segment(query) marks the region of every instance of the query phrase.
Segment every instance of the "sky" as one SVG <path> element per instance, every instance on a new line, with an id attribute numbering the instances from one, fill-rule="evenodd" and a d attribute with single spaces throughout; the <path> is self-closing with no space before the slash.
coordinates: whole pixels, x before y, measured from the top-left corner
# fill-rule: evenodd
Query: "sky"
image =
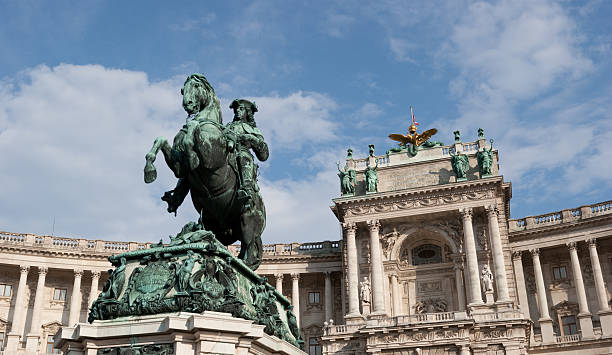
<path id="1" fill-rule="evenodd" d="M 411 104 L 422 129 L 437 127 L 436 140 L 451 144 L 454 130 L 462 131 L 462 141 L 474 141 L 480 126 L 499 151 L 501 172 L 512 184 L 511 217 L 518 218 L 609 200 L 612 193 L 612 83 L 612 1 L 415 1 L 377 0 L 216 2 L 108 1 L 0 1 L 0 132 L 0 231 L 95 239 L 155 241 L 177 233 L 185 222 L 198 218 L 188 199 L 175 216 L 167 213 L 159 196 L 173 187 L 176 180 L 161 158 L 157 161 L 158 180 L 148 185 L 143 182 L 144 157 L 158 135 L 171 139 L 186 120 L 179 91 L 187 75 L 198 71 L 206 76 L 222 102 L 225 123 L 232 119 L 229 105 L 234 98 L 254 99 L 260 109 L 255 118 L 270 147 L 270 159 L 260 163 L 260 184 L 267 211 L 267 227 L 262 237 L 265 244 L 333 240 L 341 239 L 340 227 L 329 207 L 340 192 L 335 165 L 351 146 L 358 156 L 366 156 L 368 144 L 375 144 L 379 155 L 394 145 L 387 134 L 407 131 Z"/>

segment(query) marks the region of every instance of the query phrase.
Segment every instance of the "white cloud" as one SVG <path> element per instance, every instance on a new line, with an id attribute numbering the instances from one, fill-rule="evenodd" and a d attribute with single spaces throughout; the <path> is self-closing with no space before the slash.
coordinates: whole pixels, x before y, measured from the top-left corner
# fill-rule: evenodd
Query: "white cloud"
<path id="1" fill-rule="evenodd" d="M 573 18 L 558 3 L 547 1 L 500 1 L 495 3 L 473 2 L 458 20 L 440 54 L 459 70 L 459 75 L 449 83 L 449 90 L 459 102 L 459 118 L 454 122 L 439 122 L 443 130 L 461 129 L 467 140 L 475 136 L 476 127 L 482 126 L 489 137 L 494 137 L 501 154 L 503 173 L 511 180 L 517 181 L 528 176 L 531 180 L 525 184 L 527 189 L 540 192 L 551 179 L 560 179 L 568 186 L 564 177 L 589 165 L 583 158 L 602 155 L 592 145 L 612 131 L 601 123 L 611 118 L 594 102 L 582 102 L 574 87 L 595 70 L 592 62 L 583 52 L 580 33 Z M 598 178 L 580 180 L 580 186 L 573 184 L 570 193 L 588 190 Z M 585 122 L 584 116 L 593 118 Z"/>
<path id="2" fill-rule="evenodd" d="M 263 197 L 266 203 L 267 217 L 267 224 L 263 236 L 264 243 L 281 243 L 332 240 L 337 240 L 341 238 L 338 222 L 329 207 L 331 204 L 330 197 L 339 196 L 339 182 L 335 170 L 328 169 L 320 171 L 313 179 L 265 181 L 260 182 Z"/>
<path id="3" fill-rule="evenodd" d="M 329 36 L 337 38 L 343 38 L 345 34 L 353 24 L 355 22 L 355 18 L 351 16 L 345 14 L 337 13 L 329 13 L 324 16 L 323 24 L 321 26 L 324 32 L 328 34 Z"/>
<path id="4" fill-rule="evenodd" d="M 413 43 L 412 43 L 405 39 L 393 37 L 389 37 L 389 43 L 390 49 L 396 60 L 402 62 L 408 62 L 416 64 L 416 61 L 410 53 L 415 52 L 417 46 Z"/>
<path id="5" fill-rule="evenodd" d="M 283 97 L 278 95 L 258 97 L 249 97 L 248 99 L 256 103 L 259 110 L 255 117 L 258 126 L 262 131 L 269 145 L 275 149 L 300 149 L 305 143 L 319 143 L 333 141 L 336 137 L 336 130 L 337 126 L 332 120 L 331 114 L 337 108 L 337 104 L 330 98 L 322 94 L 311 92 L 304 92 L 300 91 Z M 223 115 L 226 122 L 232 119 L 233 113 L 228 108 L 230 100 L 225 100 L 229 103 L 223 105 Z"/>
<path id="6" fill-rule="evenodd" d="M 96 65 L 79 66 L 63 64 L 53 68 L 42 66 L 25 71 L 20 78 L 0 83 L 0 170 L 0 230 L 41 234 L 51 234 L 55 218 L 55 235 L 105 239 L 155 241 L 177 232 L 186 221 L 198 218 L 190 201 L 186 199 L 176 218 L 165 211 L 165 205 L 159 198 L 163 192 L 173 187 L 176 180 L 160 155 L 156 162 L 158 180 L 147 186 L 143 180 L 144 157 L 157 136 L 172 138 L 185 119 L 178 88 L 183 84 L 183 77 L 160 82 L 150 82 L 145 73 L 104 68 Z M 268 210 L 268 228 L 265 235 L 268 241 L 290 241 L 322 238 L 333 239 L 339 236 L 327 236 L 334 219 L 328 207 L 330 196 L 337 196 L 338 181 L 330 166 L 312 161 L 315 176 L 302 175 L 298 180 L 262 180 L 262 189 Z M 261 110 L 256 117 L 266 137 L 277 149 L 297 148 L 301 145 L 334 140 L 334 127 L 329 117 L 337 104 L 319 93 L 298 92 L 287 96 L 254 97 Z M 317 226 L 320 237 L 305 234 L 304 221 Z"/>

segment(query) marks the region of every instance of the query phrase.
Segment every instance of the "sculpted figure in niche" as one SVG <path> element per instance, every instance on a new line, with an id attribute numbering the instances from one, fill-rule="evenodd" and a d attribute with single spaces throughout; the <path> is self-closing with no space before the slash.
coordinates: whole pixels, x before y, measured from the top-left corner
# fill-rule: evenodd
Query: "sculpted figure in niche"
<path id="1" fill-rule="evenodd" d="M 493 275 L 490 270 L 488 265 L 486 264 L 485 263 L 481 272 L 482 278 L 482 286 L 484 291 L 493 291 Z"/>
<path id="2" fill-rule="evenodd" d="M 369 304 L 371 301 L 371 291 L 370 282 L 368 279 L 368 277 L 364 277 L 363 281 L 360 284 L 360 297 L 363 304 Z"/>

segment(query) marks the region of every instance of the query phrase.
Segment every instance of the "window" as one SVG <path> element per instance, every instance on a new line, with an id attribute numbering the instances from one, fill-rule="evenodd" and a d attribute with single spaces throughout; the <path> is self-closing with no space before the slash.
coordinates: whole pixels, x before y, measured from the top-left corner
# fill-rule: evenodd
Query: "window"
<path id="1" fill-rule="evenodd" d="M 53 340 L 54 335 L 48 335 L 47 338 L 46 350 L 46 354 L 61 354 L 61 352 L 59 349 L 55 349 L 54 346 L 54 338 Z"/>
<path id="2" fill-rule="evenodd" d="M 308 294 L 309 304 L 319 304 L 320 302 L 320 293 L 318 292 L 309 292 Z"/>
<path id="3" fill-rule="evenodd" d="M 309 355 L 322 355 L 322 349 L 320 345 L 318 343 L 317 339 L 313 337 L 310 337 L 309 340 Z"/>
<path id="4" fill-rule="evenodd" d="M 567 279 L 567 275 L 566 268 L 565 266 L 559 266 L 557 267 L 553 267 L 553 276 L 554 280 L 563 280 Z"/>
<path id="5" fill-rule="evenodd" d="M 563 330 L 563 335 L 569 335 L 576 334 L 578 333 L 577 328 L 575 316 L 571 315 L 569 316 L 562 316 L 561 318 Z"/>
<path id="6" fill-rule="evenodd" d="M 0 297 L 10 297 L 11 295 L 12 289 L 12 285 L 4 284 L 0 284 Z"/>
<path id="7" fill-rule="evenodd" d="M 440 263 L 442 262 L 442 258 L 441 247 L 436 245 L 430 244 L 425 244 L 417 247 L 412 250 L 412 257 L 413 265 Z"/>
<path id="8" fill-rule="evenodd" d="M 66 301 L 66 297 L 67 289 L 56 288 L 54 289 L 53 300 L 56 301 Z"/>
<path id="9" fill-rule="evenodd" d="M 1 352 L 4 348 L 4 332 L 0 332 L 0 350 Z"/>

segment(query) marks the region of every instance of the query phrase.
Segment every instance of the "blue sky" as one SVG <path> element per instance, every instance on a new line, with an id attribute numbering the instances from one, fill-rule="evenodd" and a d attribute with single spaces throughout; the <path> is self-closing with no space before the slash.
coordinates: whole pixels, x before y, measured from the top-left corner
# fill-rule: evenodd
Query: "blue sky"
<path id="1" fill-rule="evenodd" d="M 380 154 L 393 145 L 386 135 L 406 130 L 411 104 L 422 128 L 437 127 L 437 141 L 452 142 L 452 131 L 459 128 L 465 141 L 475 139 L 477 127 L 482 127 L 500 151 L 500 166 L 506 180 L 513 182 L 512 217 L 534 215 L 610 199 L 612 195 L 612 154 L 607 144 L 612 141 L 612 45 L 612 1 L 378 1 L 374 2 L 332 1 L 182 2 L 180 6 L 169 2 L 39 1 L 0 1 L 0 165 L 0 230 L 119 240 L 155 240 L 177 232 L 185 221 L 197 218 L 188 202 L 175 217 L 167 214 L 159 196 L 173 184 L 173 177 L 161 162 L 157 164 L 160 177 L 152 186 L 141 182 L 145 155 L 157 135 L 172 137 L 185 119 L 178 92 L 186 75 L 199 71 L 207 76 L 223 103 L 225 122 L 232 117 L 227 105 L 236 97 L 254 98 L 261 110 L 255 117 L 271 147 L 271 158 L 261 165 L 261 185 L 269 216 L 264 243 L 340 239 L 340 229 L 328 207 L 339 192 L 335 166 L 350 145 L 362 156 L 372 142 Z"/>

